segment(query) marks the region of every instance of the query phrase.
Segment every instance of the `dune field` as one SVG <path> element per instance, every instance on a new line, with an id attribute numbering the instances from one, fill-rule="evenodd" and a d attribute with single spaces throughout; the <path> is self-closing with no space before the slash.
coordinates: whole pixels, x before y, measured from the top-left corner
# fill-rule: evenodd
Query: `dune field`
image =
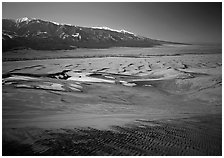
<path id="1" fill-rule="evenodd" d="M 3 52 L 2 76 L 3 155 L 134 155 L 221 155 L 222 144 L 221 140 L 222 118 L 222 59 L 221 48 L 205 46 L 170 46 L 150 48 L 117 48 L 94 50 L 86 49 L 63 51 L 48 51 L 16 50 L 8 52 Z"/>

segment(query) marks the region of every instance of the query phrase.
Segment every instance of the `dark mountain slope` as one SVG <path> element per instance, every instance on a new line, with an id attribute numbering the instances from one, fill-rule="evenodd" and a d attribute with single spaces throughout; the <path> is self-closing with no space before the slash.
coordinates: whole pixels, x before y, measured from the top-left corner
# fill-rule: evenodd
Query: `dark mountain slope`
<path id="1" fill-rule="evenodd" d="M 98 48 L 121 47 L 150 47 L 163 44 L 179 44 L 173 42 L 161 41 L 139 36 L 124 30 L 119 31 L 111 29 L 104 27 L 93 27 L 91 28 L 75 26 L 64 24 L 60 24 L 53 22 L 38 19 L 22 18 L 17 20 L 7 19 L 2 19 L 2 29 L 3 27 L 2 35 L 3 51 L 6 51 L 12 49 L 29 48 L 39 50 L 55 50 L 64 49 L 87 48 Z"/>

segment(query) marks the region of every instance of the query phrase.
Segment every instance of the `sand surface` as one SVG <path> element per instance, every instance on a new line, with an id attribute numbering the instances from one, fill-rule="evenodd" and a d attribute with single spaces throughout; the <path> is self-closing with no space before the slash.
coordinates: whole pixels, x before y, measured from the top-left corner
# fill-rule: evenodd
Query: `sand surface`
<path id="1" fill-rule="evenodd" d="M 83 128 L 89 127 L 101 130 L 107 130 L 114 126 L 122 127 L 128 124 L 132 124 L 137 120 L 151 120 L 149 121 L 188 119 L 201 116 L 215 116 L 215 120 L 219 120 L 221 115 L 222 103 L 222 66 L 221 55 L 218 50 L 203 48 L 197 49 L 193 47 L 188 48 L 167 46 L 164 48 L 144 49 L 146 48 L 130 49 L 130 48 L 106 50 L 82 50 L 79 52 L 61 52 L 52 56 L 53 52 L 48 52 L 42 53 L 34 52 L 39 57 L 36 59 L 27 55 L 29 50 L 25 51 L 19 55 L 15 55 L 16 52 L 9 52 L 9 54 L 3 54 L 3 78 L 2 82 L 3 90 L 2 96 L 3 100 L 3 130 L 11 132 L 3 132 L 3 138 L 6 142 L 15 141 L 20 141 L 23 137 L 26 144 L 36 143 L 37 139 L 33 139 L 35 135 L 40 135 L 41 131 L 48 130 Z M 33 133 L 28 136 L 24 136 L 25 132 Z M 46 59 L 50 55 L 53 59 Z M 18 129 L 17 132 L 9 129 Z M 220 128 L 219 124 L 214 128 Z M 170 154 L 165 153 L 165 155 L 174 155 Z M 85 58 L 80 56 L 85 55 Z"/>

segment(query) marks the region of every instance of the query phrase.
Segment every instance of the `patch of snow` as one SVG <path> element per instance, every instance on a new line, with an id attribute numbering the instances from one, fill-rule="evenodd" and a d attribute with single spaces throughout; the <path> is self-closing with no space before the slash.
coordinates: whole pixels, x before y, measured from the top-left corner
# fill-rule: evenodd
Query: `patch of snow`
<path id="1" fill-rule="evenodd" d="M 121 30 L 121 32 L 131 34 L 135 35 L 134 34 L 134 33 L 124 30 Z"/>
<path id="2" fill-rule="evenodd" d="M 13 37 L 13 36 L 6 33 L 3 33 L 3 35 L 8 36 L 11 40 Z"/>
<path id="3" fill-rule="evenodd" d="M 61 38 L 64 39 L 69 37 L 69 35 L 65 35 Z"/>
<path id="4" fill-rule="evenodd" d="M 52 21 L 47 21 L 50 22 L 56 25 L 62 25 L 73 26 L 75 25 L 69 24 L 65 23 L 67 24 L 63 23 L 59 23 Z"/>
<path id="5" fill-rule="evenodd" d="M 137 85 L 134 83 L 129 83 L 125 81 L 120 81 L 120 82 L 122 85 L 132 87 Z"/>
<path id="6" fill-rule="evenodd" d="M 62 24 L 65 25 L 69 26 L 73 26 L 75 25 L 69 24 Z"/>
<path id="7" fill-rule="evenodd" d="M 48 21 L 56 25 L 61 25 L 59 23 L 52 21 Z"/>
<path id="8" fill-rule="evenodd" d="M 110 79 L 116 79 L 114 77 L 110 76 L 103 76 Z"/>
<path id="9" fill-rule="evenodd" d="M 63 37 L 65 33 L 63 31 L 59 36 L 61 39 Z"/>
<path id="10" fill-rule="evenodd" d="M 80 40 L 81 40 L 81 35 L 78 33 L 74 34 L 73 33 L 72 37 L 77 38 Z"/>
<path id="11" fill-rule="evenodd" d="M 118 41 L 114 38 L 112 38 L 114 37 L 109 34 L 109 37 L 105 37 L 105 38 L 109 38 L 115 41 Z"/>
<path id="12" fill-rule="evenodd" d="M 112 31 L 122 33 L 126 33 L 136 35 L 133 33 L 128 31 L 121 29 L 123 30 L 118 30 L 112 29 L 108 27 L 90 27 L 94 29 L 99 29 Z"/>
<path id="13" fill-rule="evenodd" d="M 76 84 L 72 84 L 71 82 L 70 87 L 81 89 L 84 87 L 81 86 Z"/>
<path id="14" fill-rule="evenodd" d="M 19 84 L 15 86 L 18 88 L 32 88 L 32 86 L 23 84 Z"/>
<path id="15" fill-rule="evenodd" d="M 152 85 L 143 85 L 146 87 L 152 87 Z"/>
<path id="16" fill-rule="evenodd" d="M 131 81 L 134 82 L 139 82 L 152 81 L 158 81 L 165 80 L 174 79 L 171 77 L 160 77 L 160 78 L 146 79 L 136 79 Z"/>
<path id="17" fill-rule="evenodd" d="M 13 36 L 9 35 L 8 35 L 10 39 L 11 38 L 12 40 Z"/>
<path id="18" fill-rule="evenodd" d="M 75 73 L 71 76 L 73 77 L 68 78 L 67 80 L 77 81 L 82 82 L 94 82 L 98 83 L 96 82 L 100 83 L 104 82 L 105 83 L 115 83 L 115 81 L 111 80 L 102 79 L 91 77 L 86 76 L 86 74 L 82 73 Z"/>
<path id="19" fill-rule="evenodd" d="M 39 31 L 38 30 L 37 35 L 43 34 L 47 34 L 47 32 L 43 32 Z"/>
<path id="20" fill-rule="evenodd" d="M 68 87 L 74 91 L 77 91 L 81 92 L 81 90 L 73 87 Z"/>
<path id="21" fill-rule="evenodd" d="M 75 33 L 77 34 L 73 34 L 72 37 L 76 37 L 74 38 L 79 37 L 79 33 Z"/>
<path id="22" fill-rule="evenodd" d="M 108 27 L 92 27 L 90 28 L 97 29 L 110 30 L 110 31 L 121 32 L 118 30 L 112 29 Z"/>
<path id="23" fill-rule="evenodd" d="M 63 32 L 64 33 L 62 33 L 58 36 L 63 39 L 65 39 L 69 37 L 69 35 L 68 35 Z"/>
<path id="24" fill-rule="evenodd" d="M 7 82 L 3 80 L 2 83 L 5 85 L 10 85 L 15 83 L 17 82 Z"/>
<path id="25" fill-rule="evenodd" d="M 31 20 L 35 20 L 35 18 L 31 18 L 26 17 L 22 18 L 16 19 L 16 23 L 19 23 L 24 22 L 29 23 Z"/>
<path id="26" fill-rule="evenodd" d="M 13 76 L 9 77 L 5 80 L 35 80 L 33 79 L 38 80 L 39 80 L 39 79 L 31 77 L 23 76 Z"/>
<path id="27" fill-rule="evenodd" d="M 66 89 L 62 88 L 62 85 L 57 83 L 44 82 L 47 84 L 39 85 L 37 86 L 40 88 L 45 89 L 58 90 L 64 90 Z"/>

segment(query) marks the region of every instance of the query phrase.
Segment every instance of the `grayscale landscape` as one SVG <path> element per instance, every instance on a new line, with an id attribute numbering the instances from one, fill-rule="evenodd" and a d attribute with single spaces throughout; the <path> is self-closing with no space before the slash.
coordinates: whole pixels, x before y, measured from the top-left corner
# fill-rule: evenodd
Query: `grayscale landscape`
<path id="1" fill-rule="evenodd" d="M 222 49 L 221 44 L 197 44 L 184 41 L 166 40 L 159 40 L 146 37 L 124 30 L 116 30 L 105 27 L 84 27 L 58 23 L 37 18 L 21 18 L 15 19 L 3 18 L 2 37 L 3 48 L 2 57 L 2 155 L 39 156 L 106 156 L 110 155 L 117 156 L 196 156 L 222 156 Z M 9 7 L 5 2 L 2 9 Z M 221 3 L 210 3 L 215 4 L 220 8 Z M 193 6 L 199 3 L 189 3 Z M 209 3 L 204 3 L 209 7 Z"/>

